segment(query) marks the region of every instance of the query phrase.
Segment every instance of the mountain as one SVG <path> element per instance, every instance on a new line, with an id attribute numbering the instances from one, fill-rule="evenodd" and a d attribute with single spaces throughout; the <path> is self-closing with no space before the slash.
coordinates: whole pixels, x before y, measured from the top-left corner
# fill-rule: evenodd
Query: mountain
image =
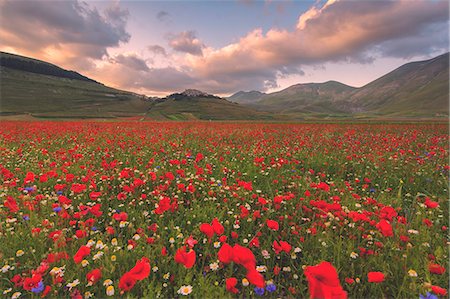
<path id="1" fill-rule="evenodd" d="M 147 112 L 147 116 L 157 119 L 188 120 L 190 119 L 209 120 L 245 120 L 268 119 L 273 119 L 271 115 L 265 112 L 259 112 L 247 107 L 231 102 L 226 99 L 222 98 L 193 89 L 188 89 L 181 93 L 175 93 L 161 99 L 154 101 Z"/>
<path id="2" fill-rule="evenodd" d="M 281 91 L 265 95 L 259 100 L 249 106 L 256 108 L 260 110 L 285 113 L 290 114 L 300 113 L 303 114 L 319 113 L 336 114 L 345 114 L 345 110 L 338 105 L 334 104 L 334 102 L 346 100 L 346 97 L 356 88 L 334 81 L 330 81 L 322 83 L 315 83 L 297 84 L 289 87 Z"/>
<path id="3" fill-rule="evenodd" d="M 297 84 L 280 91 L 255 97 L 251 94 L 244 92 L 238 92 L 228 99 L 237 98 L 239 102 L 257 110 L 288 115 L 295 118 L 308 117 L 408 117 L 435 117 L 448 116 L 449 112 L 449 52 L 429 60 L 408 63 L 379 78 L 360 88 L 356 88 L 334 81 L 330 81 L 323 83 L 315 83 Z"/>
<path id="4" fill-rule="evenodd" d="M 449 53 L 446 53 L 429 60 L 408 63 L 358 89 L 350 95 L 349 100 L 354 106 L 356 112 L 372 113 L 381 115 L 404 116 L 425 116 L 448 115 L 449 111 Z"/>
<path id="5" fill-rule="evenodd" d="M 76 72 L 63 69 L 55 65 L 42 61 L 13 54 L 2 52 L 0 52 L 0 66 L 6 67 L 12 69 L 24 71 L 38 74 L 54 76 L 62 78 L 65 78 L 98 83 L 98 82 L 82 75 Z"/>
<path id="6" fill-rule="evenodd" d="M 121 116 L 144 115 L 150 103 L 143 101 L 143 97 L 130 92 L 119 90 L 105 86 L 76 72 L 68 71 L 46 62 L 8 53 L 0 52 L 0 115 L 29 114 L 42 117 L 114 117 Z"/>
<path id="7" fill-rule="evenodd" d="M 248 104 L 253 103 L 261 99 L 266 94 L 258 91 L 252 90 L 254 91 L 247 91 L 249 92 L 244 91 L 240 91 L 227 98 L 230 101 L 235 102 L 241 104 Z"/>

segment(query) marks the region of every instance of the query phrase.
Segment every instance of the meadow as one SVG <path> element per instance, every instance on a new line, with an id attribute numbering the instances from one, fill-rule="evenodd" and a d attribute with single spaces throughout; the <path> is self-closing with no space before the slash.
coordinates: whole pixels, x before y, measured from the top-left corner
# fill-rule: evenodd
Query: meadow
<path id="1" fill-rule="evenodd" d="M 0 126 L 0 295 L 5 298 L 142 298 L 169 298 L 189 296 L 199 298 L 265 297 L 272 298 L 447 298 L 448 280 L 449 136 L 447 124 L 289 124 L 178 122 L 75 122 L 3 121 Z"/>

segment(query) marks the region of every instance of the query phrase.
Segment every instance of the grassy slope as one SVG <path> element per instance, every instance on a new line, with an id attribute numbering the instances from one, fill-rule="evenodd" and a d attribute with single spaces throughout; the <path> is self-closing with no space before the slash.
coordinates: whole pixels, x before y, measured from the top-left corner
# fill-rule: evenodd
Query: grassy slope
<path id="1" fill-rule="evenodd" d="M 137 114 L 144 114 L 149 104 L 142 101 L 136 96 L 130 93 L 107 87 L 96 83 L 57 77 L 15 70 L 1 66 L 1 77 L 0 84 L 1 96 L 0 109 L 3 114 L 9 113 L 30 113 L 45 116 L 111 116 Z"/>
<path id="2" fill-rule="evenodd" d="M 425 116 L 448 115 L 449 105 L 449 66 L 449 54 L 448 53 L 430 60 L 408 63 L 370 83 L 354 92 L 350 98 L 351 102 L 360 107 L 365 111 L 371 112 L 377 115 L 408 116 Z"/>
<path id="3" fill-rule="evenodd" d="M 279 92 L 272 93 L 263 97 L 251 107 L 274 112 L 279 112 L 287 114 L 306 116 L 308 115 L 323 116 L 345 116 L 346 111 L 338 106 L 329 104 L 339 99 L 342 99 L 354 89 L 354 88 L 338 82 L 333 81 L 329 81 L 324 83 L 319 83 L 297 84 Z"/>
<path id="4" fill-rule="evenodd" d="M 272 119 L 273 117 L 267 113 L 255 111 L 247 107 L 232 103 L 223 99 L 195 97 L 178 100 L 170 99 L 163 102 L 154 103 L 146 116 L 158 119 L 186 120 L 190 119 L 213 120 L 244 120 L 267 119 Z"/>

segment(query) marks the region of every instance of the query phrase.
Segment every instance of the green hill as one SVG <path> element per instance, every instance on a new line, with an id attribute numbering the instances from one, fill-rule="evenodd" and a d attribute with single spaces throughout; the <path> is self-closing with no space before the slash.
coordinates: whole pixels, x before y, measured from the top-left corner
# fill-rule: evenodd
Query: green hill
<path id="1" fill-rule="evenodd" d="M 276 112 L 285 114 L 303 116 L 307 115 L 324 116 L 345 116 L 347 113 L 342 105 L 335 104 L 335 102 L 344 101 L 346 98 L 355 88 L 335 81 L 330 81 L 323 83 L 315 83 L 297 84 L 289 87 L 281 91 L 265 95 L 256 102 L 249 104 L 250 107 L 264 111 Z"/>
<path id="2" fill-rule="evenodd" d="M 262 94 L 258 97 L 244 92 L 238 92 L 229 99 L 236 97 L 241 103 L 258 110 L 284 114 L 295 118 L 304 117 L 353 117 L 362 118 L 385 117 L 413 118 L 418 117 L 428 118 L 433 117 L 444 117 L 449 115 L 449 52 L 429 60 L 409 63 L 404 65 L 360 88 L 356 88 L 334 81 L 330 81 L 323 83 L 310 83 L 293 85 L 281 91 L 268 94 Z"/>
<path id="3" fill-rule="evenodd" d="M 371 113 L 379 115 L 406 116 L 436 116 L 449 114 L 449 52 L 429 60 L 409 63 L 402 66 L 366 85 L 358 89 L 351 95 L 349 99 L 356 109 L 355 112 L 366 113 Z"/>
<path id="4" fill-rule="evenodd" d="M 230 101 L 235 102 L 241 104 L 250 104 L 256 102 L 262 98 L 262 97 L 266 94 L 261 92 L 253 90 L 254 91 L 247 91 L 249 92 L 241 91 L 240 91 L 227 98 Z"/>
<path id="5" fill-rule="evenodd" d="M 72 71 L 68 71 L 42 61 L 1 52 L 0 57 L 0 111 L 2 115 L 17 114 L 29 114 L 42 117 L 110 117 L 140 115 L 144 115 L 149 106 L 148 102 L 142 100 L 142 97 L 132 93 L 111 88 L 97 82 Z"/>
<path id="6" fill-rule="evenodd" d="M 225 99 L 194 90 L 188 90 L 184 92 L 171 95 L 164 99 L 154 101 L 148 111 L 147 115 L 152 118 L 161 119 L 184 120 L 190 119 L 211 120 L 243 120 L 272 119 L 273 116 L 265 112 L 258 112 L 250 108 L 229 101 Z"/>

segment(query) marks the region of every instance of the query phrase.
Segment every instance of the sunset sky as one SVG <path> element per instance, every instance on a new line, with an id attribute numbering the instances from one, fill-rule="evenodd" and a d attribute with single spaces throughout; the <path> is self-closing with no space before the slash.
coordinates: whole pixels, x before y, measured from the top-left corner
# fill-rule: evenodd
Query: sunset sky
<path id="1" fill-rule="evenodd" d="M 334 80 L 357 87 L 361 86 L 407 62 L 431 58 L 449 50 L 449 1 L 234 1 L 13 1 L 0 0 L 0 50 L 44 60 L 81 73 L 107 85 L 148 95 L 164 95 L 189 88 L 194 88 L 220 95 L 228 95 L 241 90 L 277 91 L 296 83 L 319 82 Z"/>

